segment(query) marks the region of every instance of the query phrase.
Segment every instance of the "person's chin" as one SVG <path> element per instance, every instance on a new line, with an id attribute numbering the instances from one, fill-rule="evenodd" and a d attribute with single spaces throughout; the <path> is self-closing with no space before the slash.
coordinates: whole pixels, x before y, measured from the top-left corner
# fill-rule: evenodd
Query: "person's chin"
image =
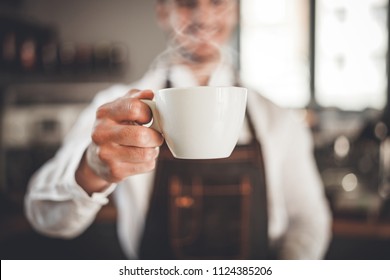
<path id="1" fill-rule="evenodd" d="M 216 51 L 215 49 L 208 51 L 204 49 L 200 49 L 192 53 L 192 55 L 191 56 L 195 63 L 196 62 L 204 62 L 213 60 L 217 59 L 220 55 L 220 51 Z"/>
<path id="2" fill-rule="evenodd" d="M 193 50 L 196 55 L 201 56 L 214 56 L 219 54 L 221 49 L 221 44 L 211 41 L 202 41 L 204 42 L 200 42 L 193 47 Z"/>

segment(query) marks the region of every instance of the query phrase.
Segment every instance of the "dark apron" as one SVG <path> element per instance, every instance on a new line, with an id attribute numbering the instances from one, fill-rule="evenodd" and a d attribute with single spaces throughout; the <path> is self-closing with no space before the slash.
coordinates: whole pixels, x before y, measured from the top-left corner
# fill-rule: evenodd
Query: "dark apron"
<path id="1" fill-rule="evenodd" d="M 175 159 L 165 144 L 161 147 L 157 165 L 153 191 L 139 250 L 139 259 L 266 259 L 268 255 L 268 244 L 267 201 L 263 158 L 260 144 L 257 139 L 252 120 L 247 112 L 246 117 L 252 136 L 251 143 L 244 145 L 237 145 L 229 158 L 206 160 L 185 160 Z"/>

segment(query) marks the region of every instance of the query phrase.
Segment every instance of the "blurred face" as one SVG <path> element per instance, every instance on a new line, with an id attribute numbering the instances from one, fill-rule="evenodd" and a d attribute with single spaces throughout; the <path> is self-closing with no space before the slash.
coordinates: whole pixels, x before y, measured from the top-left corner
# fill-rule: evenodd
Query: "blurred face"
<path id="1" fill-rule="evenodd" d="M 220 47 L 228 41 L 236 25 L 237 19 L 237 0 L 166 0 L 164 4 L 159 4 L 160 13 L 159 18 L 162 25 L 168 32 L 175 48 L 182 55 L 194 61 L 200 61 L 209 60 L 219 56 Z"/>

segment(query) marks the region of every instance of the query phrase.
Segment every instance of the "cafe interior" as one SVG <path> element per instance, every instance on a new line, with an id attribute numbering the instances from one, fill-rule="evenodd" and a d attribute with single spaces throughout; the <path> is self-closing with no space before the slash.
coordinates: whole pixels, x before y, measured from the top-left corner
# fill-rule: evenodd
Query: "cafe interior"
<path id="1" fill-rule="evenodd" d="M 235 53 L 243 83 L 260 92 L 278 105 L 295 110 L 311 130 L 314 143 L 314 154 L 333 216 L 332 239 L 324 259 L 390 259 L 390 141 L 389 32 L 389 0 L 240 0 L 239 25 L 231 45 Z M 32 229 L 24 215 L 23 199 L 30 177 L 45 162 L 53 156 L 79 114 L 98 91 L 117 83 L 129 83 L 140 78 L 155 57 L 165 49 L 166 39 L 156 23 L 154 7 L 155 1 L 133 0 L 104 1 L 100 0 L 0 0 L 0 259 L 124 259 L 116 234 L 116 209 L 111 201 L 99 212 L 95 221 L 81 236 L 68 240 L 45 237 Z"/>

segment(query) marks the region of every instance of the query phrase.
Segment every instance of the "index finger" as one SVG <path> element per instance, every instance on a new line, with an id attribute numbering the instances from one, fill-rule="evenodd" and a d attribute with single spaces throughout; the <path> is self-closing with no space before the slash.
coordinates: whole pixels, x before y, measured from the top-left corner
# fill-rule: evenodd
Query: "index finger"
<path id="1" fill-rule="evenodd" d="M 97 114 L 97 118 L 103 119 L 104 118 L 108 118 L 116 122 L 121 123 L 130 123 L 145 124 L 150 122 L 152 118 L 152 114 L 150 108 L 143 102 L 138 98 L 148 99 L 152 99 L 154 95 L 153 92 L 148 90 L 146 91 L 130 92 L 123 97 L 118 99 L 114 101 L 103 105 L 98 109 Z"/>
<path id="2" fill-rule="evenodd" d="M 125 95 L 132 98 L 145 99 L 153 99 L 154 96 L 154 92 L 152 90 L 146 89 L 147 90 L 132 89 Z"/>

